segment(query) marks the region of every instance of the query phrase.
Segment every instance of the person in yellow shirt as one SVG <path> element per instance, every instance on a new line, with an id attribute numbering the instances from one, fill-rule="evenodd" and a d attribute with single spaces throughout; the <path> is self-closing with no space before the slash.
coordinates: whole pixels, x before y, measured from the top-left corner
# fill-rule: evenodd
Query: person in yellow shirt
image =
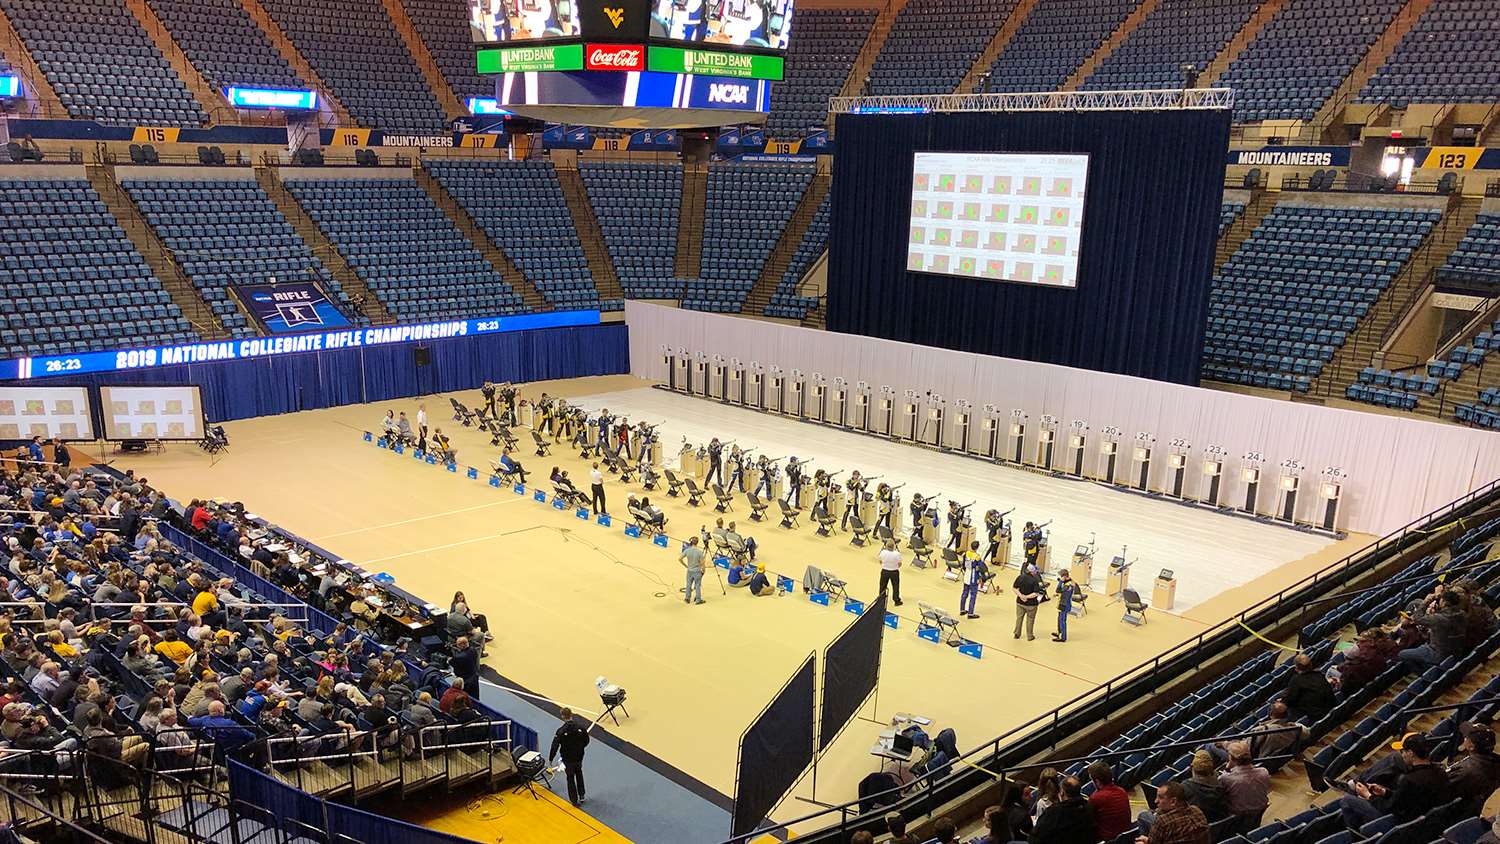
<path id="1" fill-rule="evenodd" d="M 56 656 L 65 660 L 70 660 L 79 656 L 78 650 L 68 643 L 60 630 L 53 630 L 48 635 L 48 645 Z"/>
<path id="2" fill-rule="evenodd" d="M 157 653 L 179 665 L 184 663 L 194 652 L 192 647 L 178 638 L 175 630 L 169 628 L 163 632 L 163 640 L 156 645 L 154 649 Z"/>

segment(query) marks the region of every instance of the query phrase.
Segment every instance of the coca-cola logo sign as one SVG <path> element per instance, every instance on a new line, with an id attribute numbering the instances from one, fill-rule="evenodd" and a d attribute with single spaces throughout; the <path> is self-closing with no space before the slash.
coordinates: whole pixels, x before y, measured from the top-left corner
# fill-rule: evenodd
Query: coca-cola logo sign
<path id="1" fill-rule="evenodd" d="M 645 71 L 645 48 L 641 45 L 599 45 L 591 44 L 587 46 L 585 67 L 589 70 L 620 71 Z"/>

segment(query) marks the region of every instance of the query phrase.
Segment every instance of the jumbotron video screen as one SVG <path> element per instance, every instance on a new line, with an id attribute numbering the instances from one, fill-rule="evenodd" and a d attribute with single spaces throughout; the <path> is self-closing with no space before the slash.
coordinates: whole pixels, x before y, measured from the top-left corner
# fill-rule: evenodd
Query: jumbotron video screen
<path id="1" fill-rule="evenodd" d="M 710 48 L 778 53 L 786 49 L 790 35 L 794 0 L 627 0 L 617 3 L 599 0 L 469 0 L 471 31 L 475 43 L 500 43 L 559 42 L 584 38 L 618 40 L 646 39 L 654 43 L 692 45 Z M 649 24 L 641 20 L 649 12 Z"/>

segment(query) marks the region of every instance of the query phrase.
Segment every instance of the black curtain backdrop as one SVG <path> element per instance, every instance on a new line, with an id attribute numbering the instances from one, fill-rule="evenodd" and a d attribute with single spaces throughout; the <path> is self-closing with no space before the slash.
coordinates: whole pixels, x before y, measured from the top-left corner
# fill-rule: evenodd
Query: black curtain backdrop
<path id="1" fill-rule="evenodd" d="M 874 602 L 827 647 L 824 656 L 821 713 L 819 721 L 819 748 L 825 750 L 873 692 L 878 682 L 886 603 L 883 594 Z"/>
<path id="2" fill-rule="evenodd" d="M 813 760 L 814 674 L 815 654 L 811 654 L 741 737 L 738 762 L 731 835 L 736 836 L 751 832 L 757 827 Z"/>
<path id="3" fill-rule="evenodd" d="M 914 115 L 838 115 L 836 128 L 827 311 L 829 330 L 1196 385 L 1206 321 L 1230 118 L 1228 110 L 1152 111 L 957 113 Z M 913 152 L 1088 152 L 1090 159 L 1078 285 L 1074 290 L 910 272 L 905 269 Z"/>

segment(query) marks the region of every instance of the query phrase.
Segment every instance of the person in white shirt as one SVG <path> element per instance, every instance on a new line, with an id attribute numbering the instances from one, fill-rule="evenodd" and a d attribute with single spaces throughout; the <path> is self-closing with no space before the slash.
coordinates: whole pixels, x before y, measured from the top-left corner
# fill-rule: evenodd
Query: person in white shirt
<path id="1" fill-rule="evenodd" d="M 417 425 L 419 436 L 425 439 L 428 431 L 428 420 L 425 408 L 425 404 L 419 404 L 417 415 Z"/>
<path id="2" fill-rule="evenodd" d="M 881 568 L 879 586 L 880 595 L 886 594 L 888 583 L 891 589 L 894 606 L 902 606 L 902 601 L 900 596 L 899 575 L 902 562 L 902 554 L 897 548 L 894 540 L 886 539 L 881 550 L 877 555 Z"/>
<path id="3" fill-rule="evenodd" d="M 593 462 L 590 475 L 592 499 L 592 507 L 596 514 L 607 514 L 604 489 L 604 476 L 600 469 L 599 462 Z"/>

